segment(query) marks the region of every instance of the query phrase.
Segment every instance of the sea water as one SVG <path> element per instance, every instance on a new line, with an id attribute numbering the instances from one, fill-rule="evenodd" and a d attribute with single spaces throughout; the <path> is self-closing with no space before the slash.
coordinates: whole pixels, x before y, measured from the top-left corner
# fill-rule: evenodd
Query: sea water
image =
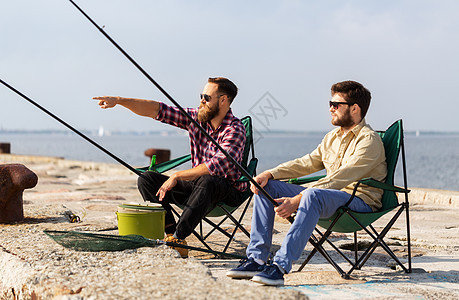
<path id="1" fill-rule="evenodd" d="M 408 185 L 410 187 L 418 187 L 459 191 L 459 133 L 422 133 L 418 135 L 407 133 L 405 137 L 405 145 Z M 116 163 L 116 161 L 74 133 L 10 133 L 0 132 L 0 142 L 11 142 L 11 153 L 26 155 L 55 156 L 73 160 L 104 162 Z M 189 142 L 186 134 L 178 134 L 174 132 L 164 133 L 133 134 L 114 134 L 110 136 L 88 136 L 94 141 L 125 162 L 135 167 L 149 165 L 149 158 L 144 155 L 144 151 L 149 148 L 171 149 L 171 158 L 189 153 Z M 259 161 L 257 169 L 258 173 L 291 159 L 300 157 L 314 150 L 323 138 L 324 133 L 269 133 L 255 134 L 255 153 Z M 403 177 L 401 161 L 399 161 L 396 172 L 395 183 L 403 186 Z M 191 165 L 186 165 L 181 168 L 187 168 Z"/>

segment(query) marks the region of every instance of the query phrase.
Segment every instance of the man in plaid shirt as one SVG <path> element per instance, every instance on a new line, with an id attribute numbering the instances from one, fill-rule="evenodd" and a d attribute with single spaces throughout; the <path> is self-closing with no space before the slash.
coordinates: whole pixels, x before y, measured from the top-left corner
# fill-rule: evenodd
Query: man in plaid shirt
<path id="1" fill-rule="evenodd" d="M 93 98 L 98 100 L 101 108 L 112 108 L 118 104 L 127 108 L 139 115 L 153 118 L 162 122 L 187 130 L 190 138 L 192 169 L 178 171 L 169 177 L 155 172 L 145 172 L 138 178 L 138 188 L 145 201 L 161 203 L 166 211 L 165 225 L 166 241 L 186 244 L 185 238 L 190 235 L 209 209 L 213 207 L 219 202 L 223 202 L 231 206 L 237 206 L 243 202 L 241 194 L 247 187 L 247 183 L 235 182 L 242 174 L 217 147 L 185 116 L 176 108 L 157 101 L 131 98 L 105 96 Z M 209 78 L 201 96 L 201 102 L 199 108 L 189 108 L 185 110 L 193 118 L 237 161 L 241 163 L 245 142 L 245 128 L 240 120 L 233 115 L 230 106 L 237 94 L 237 87 L 229 80 L 225 78 Z M 176 202 L 185 205 L 182 215 L 177 224 L 172 213 L 170 204 Z M 183 257 L 188 257 L 188 249 L 177 249 Z"/>

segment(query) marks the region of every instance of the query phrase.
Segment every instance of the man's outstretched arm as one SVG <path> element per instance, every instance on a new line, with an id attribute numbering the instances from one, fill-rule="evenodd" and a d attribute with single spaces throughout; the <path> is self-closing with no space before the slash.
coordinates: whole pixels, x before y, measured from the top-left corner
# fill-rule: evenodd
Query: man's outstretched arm
<path id="1" fill-rule="evenodd" d="M 160 106 L 159 102 L 151 100 L 131 98 L 127 98 L 115 96 L 102 96 L 100 97 L 94 97 L 93 100 L 99 100 L 98 104 L 101 108 L 105 109 L 115 107 L 116 105 L 120 105 L 125 107 L 138 115 L 147 117 L 156 118 L 159 112 Z"/>

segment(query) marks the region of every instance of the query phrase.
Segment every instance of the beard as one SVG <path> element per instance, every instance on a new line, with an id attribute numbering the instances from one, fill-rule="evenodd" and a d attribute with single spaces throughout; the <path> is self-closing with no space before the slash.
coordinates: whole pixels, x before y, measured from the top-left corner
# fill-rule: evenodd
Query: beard
<path id="1" fill-rule="evenodd" d="M 203 123 L 211 121 L 212 119 L 218 115 L 220 111 L 219 105 L 217 102 L 215 106 L 210 108 L 204 105 L 200 105 L 198 112 L 198 121 Z"/>
<path id="2" fill-rule="evenodd" d="M 345 127 L 349 127 L 353 125 L 354 125 L 349 109 L 340 117 L 335 118 L 337 119 L 332 119 L 331 123 L 336 126 Z"/>

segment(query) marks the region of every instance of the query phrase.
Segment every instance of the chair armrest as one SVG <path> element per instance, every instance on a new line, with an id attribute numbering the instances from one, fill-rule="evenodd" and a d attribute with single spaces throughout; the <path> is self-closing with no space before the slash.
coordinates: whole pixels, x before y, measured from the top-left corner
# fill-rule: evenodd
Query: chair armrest
<path id="1" fill-rule="evenodd" d="M 189 154 L 182 156 L 156 165 L 155 165 L 153 169 L 150 169 L 150 167 L 137 168 L 138 171 L 143 172 L 150 171 L 154 171 L 158 173 L 162 173 L 172 169 L 190 160 L 191 160 L 191 156 L 192 155 Z"/>
<path id="2" fill-rule="evenodd" d="M 302 184 L 311 182 L 316 181 L 320 179 L 325 177 L 325 175 L 317 175 L 319 176 L 314 176 L 308 177 L 296 178 L 290 179 L 286 182 L 293 184 Z"/>
<path id="3" fill-rule="evenodd" d="M 372 178 L 366 178 L 359 180 L 359 183 L 378 188 L 391 191 L 404 193 L 408 193 L 411 191 L 410 190 L 391 185 L 374 179 Z M 315 176 L 302 178 L 298 178 L 290 179 L 286 182 L 296 184 L 302 184 L 311 182 L 316 181 L 326 176 L 324 175 L 318 175 L 320 176 Z"/>
<path id="4" fill-rule="evenodd" d="M 256 158 L 252 158 L 249 163 L 246 169 L 247 172 L 252 176 L 254 176 L 256 169 L 258 161 L 258 159 Z M 248 182 L 249 180 L 246 176 L 242 176 L 236 181 L 239 182 Z"/>
<path id="5" fill-rule="evenodd" d="M 360 180 L 359 180 L 355 186 L 354 187 L 353 192 L 349 200 L 344 206 L 344 207 L 348 207 L 355 196 L 358 188 L 360 184 L 363 184 L 374 187 L 395 192 L 405 193 L 409 193 L 411 191 L 410 190 L 391 185 L 374 179 L 372 178 L 364 178 Z"/>
<path id="6" fill-rule="evenodd" d="M 359 183 L 378 188 L 395 192 L 405 193 L 409 193 L 410 191 L 411 190 L 402 188 L 379 181 L 372 178 L 365 178 L 360 180 L 359 179 Z"/>

